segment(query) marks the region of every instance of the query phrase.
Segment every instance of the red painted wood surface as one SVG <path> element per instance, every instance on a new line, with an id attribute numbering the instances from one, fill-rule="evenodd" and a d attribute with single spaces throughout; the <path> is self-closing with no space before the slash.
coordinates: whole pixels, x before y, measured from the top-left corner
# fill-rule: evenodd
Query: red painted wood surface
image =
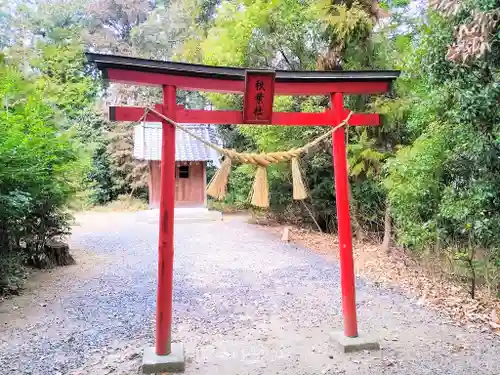
<path id="1" fill-rule="evenodd" d="M 241 80 L 218 79 L 171 75 L 159 73 L 140 72 L 124 69 L 115 69 L 111 68 L 106 70 L 108 79 L 116 82 L 151 85 L 173 85 L 180 89 L 188 90 L 233 93 L 244 93 L 245 86 L 245 82 Z M 359 94 L 382 93 L 389 90 L 389 83 L 385 81 L 373 81 L 365 82 L 298 82 L 275 82 L 275 95 L 324 95 L 336 92 L 350 94 Z"/>
<path id="2" fill-rule="evenodd" d="M 186 110 L 178 107 L 176 111 L 176 122 L 181 123 L 222 124 L 243 124 L 243 119 L 242 112 L 238 111 L 230 111 Z M 274 112 L 272 116 L 272 125 L 297 126 L 331 126 L 334 120 L 333 114 L 329 112 L 313 113 L 287 112 Z M 144 108 L 138 107 L 116 106 L 118 107 L 110 107 L 110 119 L 113 121 L 131 121 L 136 122 L 140 120 L 144 113 Z M 380 117 L 378 114 L 356 113 L 349 119 L 349 124 L 353 126 L 376 126 L 380 124 Z M 153 113 L 149 113 L 145 121 L 158 122 L 162 120 Z M 345 119 L 349 115 L 349 110 L 344 110 L 342 119 Z"/>
<path id="3" fill-rule="evenodd" d="M 156 338 L 156 351 L 160 356 L 170 353 L 172 310 L 173 244 L 173 229 L 175 190 L 175 128 L 163 121 L 162 143 L 160 218 L 159 269 Z M 238 124 L 244 123 L 243 113 L 236 111 L 217 111 L 187 110 L 176 107 L 175 98 L 176 86 L 180 89 L 234 93 L 244 94 L 245 90 L 245 82 L 239 79 L 223 79 L 140 72 L 122 69 L 107 69 L 107 78 L 113 81 L 138 84 L 164 85 L 164 104 L 159 107 L 166 116 L 181 123 Z M 355 300 L 355 283 L 350 222 L 348 182 L 345 137 L 345 127 L 335 130 L 333 138 L 334 169 L 339 235 L 342 301 L 345 336 L 354 337 L 358 336 Z M 275 95 L 331 95 L 332 109 L 323 113 L 273 113 L 270 123 L 278 125 L 304 125 L 309 126 L 320 125 L 329 126 L 336 125 L 346 118 L 348 113 L 343 106 L 343 94 L 371 94 L 387 92 L 390 87 L 389 80 L 381 80 L 344 82 L 307 82 L 303 81 L 283 82 L 275 82 Z M 111 119 L 118 121 L 138 121 L 144 113 L 142 108 L 116 107 L 111 113 Z M 380 119 L 377 114 L 354 114 L 349 121 L 350 125 L 380 125 Z M 155 115 L 149 114 L 145 121 L 161 121 Z"/>
<path id="4" fill-rule="evenodd" d="M 364 113 L 354 113 L 349 120 L 349 126 L 378 126 L 381 124 L 380 119 L 380 114 Z M 342 116 L 342 120 L 346 118 L 351 111 L 345 109 Z"/>
<path id="5" fill-rule="evenodd" d="M 109 106 L 109 120 L 112 121 L 138 122 L 140 120 L 151 122 L 160 122 L 163 120 L 158 116 L 150 111 L 144 119 L 145 107 L 123 106 Z M 157 103 L 154 107 L 156 111 L 163 113 L 163 105 Z"/>
<path id="6" fill-rule="evenodd" d="M 179 109 L 177 112 L 177 119 L 179 123 L 189 123 L 212 124 L 243 124 L 243 113 L 239 111 L 219 111 L 197 110 L 189 110 Z"/>
<path id="7" fill-rule="evenodd" d="M 338 219 L 338 229 L 341 277 L 341 283 L 342 301 L 344 324 L 344 334 L 348 337 L 358 337 L 355 297 L 355 288 L 354 265 L 352 250 L 352 241 L 350 217 L 348 185 L 348 174 L 346 149 L 345 140 L 345 127 L 341 127 L 334 132 L 333 137 L 333 146 L 335 186 L 337 215 Z M 343 96 L 340 92 L 331 95 L 332 106 L 332 110 L 335 117 L 334 125 L 338 125 L 342 121 L 344 112 L 343 101 Z"/>
<path id="8" fill-rule="evenodd" d="M 158 270 L 158 284 L 156 318 L 156 355 L 168 355 L 171 351 L 171 334 L 172 312 L 173 286 L 174 236 L 175 170 L 175 127 L 164 120 L 162 123 L 162 144 L 161 177 L 160 212 L 159 223 Z M 176 101 L 176 88 L 173 86 L 163 86 L 163 114 L 166 116 L 175 120 Z"/>
<path id="9" fill-rule="evenodd" d="M 319 83 L 297 82 L 277 82 L 275 88 L 275 93 L 278 95 L 324 95 L 335 92 L 350 94 L 369 94 L 382 93 L 388 91 L 389 87 L 389 83 L 380 81 L 372 81 L 370 82 L 323 82 Z"/>
<path id="10" fill-rule="evenodd" d="M 272 120 L 274 95 L 275 73 L 270 72 L 246 71 L 245 78 L 244 109 L 243 107 L 243 123 L 248 124 L 271 124 Z"/>
<path id="11" fill-rule="evenodd" d="M 233 93 L 243 93 L 244 89 L 244 81 L 223 80 L 208 78 L 204 78 L 164 74 L 159 73 L 139 72 L 130 70 L 118 69 L 107 69 L 107 78 L 115 82 L 151 85 L 173 85 L 180 89 L 188 90 Z"/>

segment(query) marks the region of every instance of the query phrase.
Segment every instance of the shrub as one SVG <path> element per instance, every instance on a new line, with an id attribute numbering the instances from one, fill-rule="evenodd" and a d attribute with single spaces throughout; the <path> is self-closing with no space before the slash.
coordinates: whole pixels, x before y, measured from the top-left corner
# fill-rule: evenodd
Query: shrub
<path id="1" fill-rule="evenodd" d="M 45 259 L 49 239 L 68 233 L 69 225 L 69 216 L 64 210 L 65 205 L 75 188 L 74 179 L 78 156 L 69 134 L 59 130 L 55 122 L 56 110 L 44 101 L 43 90 L 27 79 L 15 68 L 3 63 L 0 67 L 0 95 L 3 99 L 3 106 L 0 110 L 0 260 L 0 293 L 18 289 L 23 274 L 22 265 L 27 262 L 38 265 L 53 265 L 52 259 Z M 69 257 L 65 261 L 73 261 Z"/>

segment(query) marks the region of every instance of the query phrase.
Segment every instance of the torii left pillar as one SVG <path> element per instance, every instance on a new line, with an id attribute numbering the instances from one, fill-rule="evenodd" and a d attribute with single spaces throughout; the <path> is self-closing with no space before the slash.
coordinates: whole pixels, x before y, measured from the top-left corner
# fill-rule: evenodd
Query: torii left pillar
<path id="1" fill-rule="evenodd" d="M 175 180 L 175 127 L 163 119 L 162 127 L 161 174 L 161 187 L 158 253 L 158 279 L 156 321 L 156 347 L 146 348 L 144 354 L 142 371 L 146 373 L 183 372 L 185 368 L 184 348 L 182 343 L 171 343 L 173 296 L 174 234 Z M 175 121 L 176 103 L 176 86 L 166 85 L 163 88 L 163 104 L 162 113 L 167 117 Z"/>

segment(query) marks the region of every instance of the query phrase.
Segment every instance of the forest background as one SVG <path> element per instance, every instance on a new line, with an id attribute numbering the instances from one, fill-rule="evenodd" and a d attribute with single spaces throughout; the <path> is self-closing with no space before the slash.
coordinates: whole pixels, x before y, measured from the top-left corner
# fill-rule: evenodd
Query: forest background
<path id="1" fill-rule="evenodd" d="M 172 0 L 56 0 L 0 1 L 0 91 L 3 102 L 0 111 L 0 293 L 18 293 L 25 275 L 25 266 L 47 267 L 71 262 L 71 258 L 54 256 L 51 239 L 70 232 L 71 212 L 133 196 L 143 200 L 147 198 L 146 167 L 132 158 L 132 124 L 109 124 L 104 112 L 108 104 L 151 105 L 161 99 L 158 89 L 106 84 L 86 61 L 82 52 L 89 51 L 204 64 L 296 70 L 398 69 L 403 72 L 390 93 L 384 96 L 354 96 L 345 99 L 347 108 L 383 114 L 383 126 L 348 129 L 348 160 L 353 232 L 358 240 L 380 241 L 382 252 L 397 244 L 421 258 L 430 256 L 446 260 L 458 278 L 468 285 L 472 298 L 478 284 L 493 296 L 500 294 L 500 118 L 499 114 L 500 2 L 495 0 L 372 1 L 368 0 Z M 311 198 L 303 202 L 292 201 L 289 165 L 276 165 L 269 169 L 271 213 L 276 220 L 335 234 L 336 212 L 330 140 L 301 160 Z M 227 147 L 242 151 L 278 151 L 300 146 L 325 131 L 320 127 L 219 126 L 220 136 Z M 218 208 L 248 208 L 248 197 L 254 172 L 251 166 L 239 165 L 231 172 L 228 198 Z M 179 92 L 178 102 L 189 108 L 237 109 L 242 107 L 241 96 Z M 329 105 L 327 97 L 277 97 L 274 109 L 282 111 L 321 111 Z"/>

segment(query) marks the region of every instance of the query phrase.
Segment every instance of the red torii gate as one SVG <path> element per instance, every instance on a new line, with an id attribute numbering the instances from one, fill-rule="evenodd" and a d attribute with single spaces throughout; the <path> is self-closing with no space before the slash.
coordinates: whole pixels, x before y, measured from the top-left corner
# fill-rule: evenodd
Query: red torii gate
<path id="1" fill-rule="evenodd" d="M 161 85 L 163 89 L 163 104 L 156 104 L 155 109 L 167 117 L 179 123 L 240 124 L 299 126 L 337 126 L 351 113 L 343 106 L 343 94 L 375 94 L 389 91 L 391 84 L 399 75 L 399 71 L 290 71 L 248 70 L 241 68 L 209 66 L 132 58 L 128 57 L 87 53 L 87 59 L 95 64 L 103 73 L 103 78 L 116 82 L 149 85 Z M 172 303 L 173 293 L 174 228 L 175 172 L 175 127 L 150 111 L 144 120 L 162 122 L 161 194 L 160 205 L 158 279 L 156 326 L 156 346 L 154 350 L 146 351 L 144 357 L 143 372 L 184 371 L 183 347 L 174 347 L 171 343 Z M 377 343 L 358 339 L 355 297 L 355 283 L 348 192 L 348 177 L 344 126 L 333 133 L 334 171 L 339 235 L 342 301 L 344 324 L 344 334 L 337 337 L 345 351 L 378 347 Z M 176 88 L 187 90 L 192 90 L 244 94 L 244 111 L 202 110 L 188 110 L 176 104 Z M 331 108 L 319 113 L 271 112 L 274 95 L 331 95 Z M 138 121 L 144 116 L 144 107 L 121 107 L 110 107 L 110 121 Z M 358 126 L 362 125 L 375 126 L 380 124 L 379 114 L 353 114 L 349 121 L 350 125 Z"/>

